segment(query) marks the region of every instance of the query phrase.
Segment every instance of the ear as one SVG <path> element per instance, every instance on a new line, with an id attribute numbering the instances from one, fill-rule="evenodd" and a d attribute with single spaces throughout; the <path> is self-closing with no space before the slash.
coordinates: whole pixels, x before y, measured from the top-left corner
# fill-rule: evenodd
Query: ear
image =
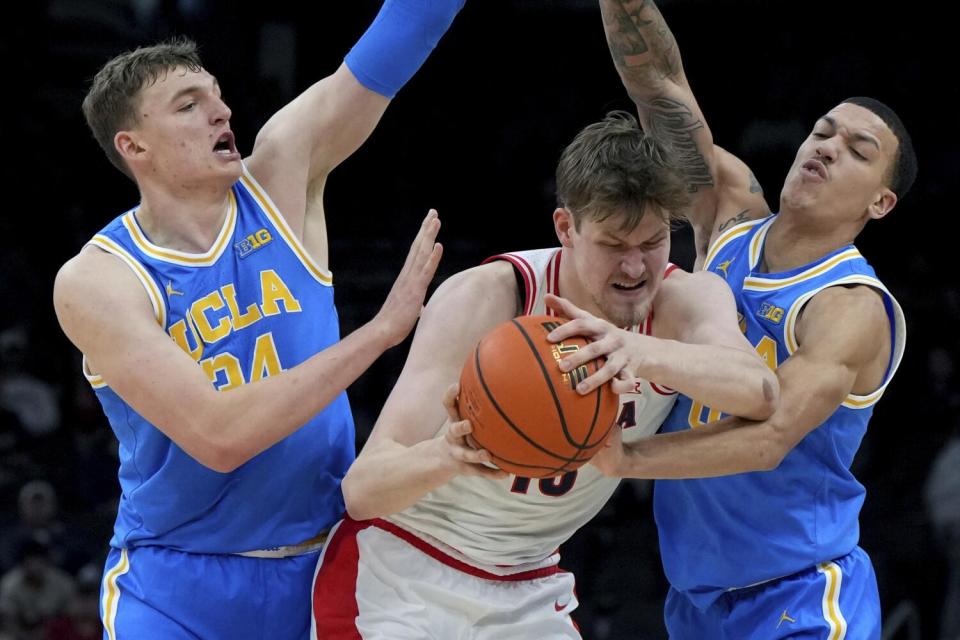
<path id="1" fill-rule="evenodd" d="M 115 148 L 121 157 L 129 164 L 135 161 L 148 151 L 142 146 L 138 136 L 133 131 L 119 131 L 115 134 L 114 141 Z"/>
<path id="2" fill-rule="evenodd" d="M 572 214 L 565 208 L 561 207 L 556 209 L 553 214 L 553 219 L 557 236 L 562 246 L 567 247 L 571 247 L 573 243 L 571 237 L 575 230 L 575 223 Z"/>
<path id="3" fill-rule="evenodd" d="M 878 220 L 886 216 L 895 206 L 897 202 L 897 196 L 889 188 L 883 187 L 874 200 L 868 207 L 868 215 L 870 219 Z"/>

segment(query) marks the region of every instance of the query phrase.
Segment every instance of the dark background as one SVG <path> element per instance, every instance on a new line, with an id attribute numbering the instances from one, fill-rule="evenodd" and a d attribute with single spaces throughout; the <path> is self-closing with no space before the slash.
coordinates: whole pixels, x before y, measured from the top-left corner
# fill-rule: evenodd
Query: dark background
<path id="1" fill-rule="evenodd" d="M 959 479 L 928 501 L 923 490 L 937 455 L 958 432 L 956 368 L 960 306 L 950 219 L 956 212 L 947 192 L 958 176 L 954 26 L 937 3 L 830 2 L 802 3 L 753 0 L 664 0 L 660 5 L 680 44 L 687 73 L 717 142 L 750 163 L 773 209 L 794 152 L 817 117 L 846 97 L 869 94 L 895 107 L 912 133 L 920 164 L 919 181 L 890 217 L 868 225 L 857 244 L 906 309 L 909 339 L 904 364 L 877 410 L 854 470 L 869 490 L 862 516 L 862 545 L 875 560 L 888 627 L 885 636 L 937 638 L 956 549 L 947 528 L 931 526 L 931 516 L 958 520 Z M 103 62 L 121 51 L 181 32 L 198 39 L 205 65 L 219 79 L 242 153 L 249 153 L 257 130 L 278 107 L 334 69 L 377 11 L 379 1 L 297 3 L 279 0 L 256 6 L 219 0 L 124 2 L 117 0 L 49 0 L 9 4 L 0 31 L 0 48 L 6 80 L 0 107 L 0 142 L 7 160 L 0 232 L 0 351 L 3 355 L 0 395 L 0 536 L 0 570 L 10 569 L 16 558 L 13 541 L 25 527 L 16 502 L 24 483 L 41 478 L 54 487 L 60 508 L 49 528 L 57 562 L 72 575 L 104 554 L 118 493 L 113 437 L 79 371 L 79 357 L 57 327 L 50 300 L 54 273 L 98 228 L 137 202 L 135 186 L 108 164 L 83 123 L 79 106 L 89 80 Z M 553 168 L 562 148 L 580 128 L 615 108 L 631 109 L 608 55 L 598 8 L 590 1 L 471 0 L 431 58 L 400 94 L 369 141 L 334 173 L 328 182 L 326 206 L 331 240 L 331 262 L 344 335 L 372 317 L 389 288 L 420 218 L 430 206 L 441 212 L 445 253 L 437 281 L 496 252 L 555 245 L 550 215 L 553 208 Z M 581 606 L 576 615 L 586 638 L 660 638 L 663 582 L 646 482 L 629 482 L 597 518 L 566 545 L 563 564 L 577 572 Z M 361 446 L 403 361 L 406 345 L 385 355 L 350 390 Z M 15 381 L 24 381 L 52 406 L 53 417 L 31 430 Z M 680 229 L 674 239 L 674 260 L 688 268 L 693 260 L 690 233 Z"/>

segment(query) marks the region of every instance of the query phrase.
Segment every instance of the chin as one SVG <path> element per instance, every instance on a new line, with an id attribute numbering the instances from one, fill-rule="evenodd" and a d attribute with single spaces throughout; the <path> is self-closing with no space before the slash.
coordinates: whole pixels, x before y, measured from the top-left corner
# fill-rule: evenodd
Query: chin
<path id="1" fill-rule="evenodd" d="M 640 324 L 643 321 L 647 314 L 649 306 L 647 301 L 636 305 L 603 305 L 601 308 L 607 320 L 618 327 L 627 328 Z"/>

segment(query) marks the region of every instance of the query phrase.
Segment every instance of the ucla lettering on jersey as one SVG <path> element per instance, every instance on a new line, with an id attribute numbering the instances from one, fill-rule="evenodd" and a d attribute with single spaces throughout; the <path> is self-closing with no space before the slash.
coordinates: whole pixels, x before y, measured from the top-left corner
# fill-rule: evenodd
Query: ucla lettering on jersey
<path id="1" fill-rule="evenodd" d="M 264 191 L 247 171 L 231 189 L 225 222 L 213 246 L 205 254 L 190 254 L 153 245 L 137 222 L 136 209 L 116 218 L 89 242 L 124 261 L 144 286 L 158 321 L 174 342 L 201 367 L 217 390 L 227 391 L 294 367 L 340 339 L 330 274 L 313 262 Z M 130 407 L 101 378 L 84 367 L 119 441 L 121 500 L 111 545 L 120 548 L 142 545 L 159 545 L 194 553 L 241 552 L 301 543 L 335 522 L 344 511 L 339 484 L 354 456 L 354 428 L 345 392 L 299 430 L 230 473 L 217 473 L 198 463 Z"/>
<path id="2" fill-rule="evenodd" d="M 882 294 L 891 326 L 892 354 L 882 386 L 867 396 L 849 395 L 840 408 L 796 445 L 775 471 L 738 474 L 726 477 L 656 482 L 654 504 L 665 571 L 673 587 L 704 607 L 726 589 L 743 587 L 798 572 L 852 552 L 859 538 L 858 516 L 866 491 L 850 472 L 850 465 L 864 435 L 874 406 L 899 365 L 905 342 L 905 325 L 901 308 L 854 246 L 846 246 L 810 264 L 782 273 L 762 273 L 758 270 L 765 236 L 776 216 L 735 226 L 717 239 L 708 253 L 705 269 L 724 277 L 734 292 L 742 330 L 760 355 L 773 370 L 797 350 L 796 322 L 804 305 L 818 292 L 830 286 L 860 284 L 873 287 Z M 681 396 L 662 428 L 666 432 L 695 428 L 720 418 L 721 414 Z"/>

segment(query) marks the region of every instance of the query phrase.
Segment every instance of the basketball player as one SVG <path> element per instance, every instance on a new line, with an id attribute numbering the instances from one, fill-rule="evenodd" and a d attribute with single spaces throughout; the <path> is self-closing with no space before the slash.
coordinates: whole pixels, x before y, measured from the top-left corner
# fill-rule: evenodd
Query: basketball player
<path id="1" fill-rule="evenodd" d="M 354 431 L 345 390 L 383 351 L 401 341 L 415 324 L 442 250 L 434 241 L 440 224 L 434 211 L 425 218 L 401 272 L 378 315 L 340 342 L 330 274 L 322 194 L 327 175 L 368 137 L 394 95 L 419 67 L 458 12 L 463 0 L 387 0 L 375 22 L 332 75 L 315 84 L 270 119 L 258 135 L 251 157 L 241 161 L 216 79 L 202 67 L 193 42 L 177 41 L 128 52 L 107 63 L 95 78 L 83 106 L 88 123 L 110 160 L 137 183 L 142 202 L 106 226 L 58 274 L 53 297 L 63 330 L 84 355 L 84 368 L 119 440 L 121 499 L 102 587 L 101 613 L 108 638 L 305 638 L 309 632 L 309 588 L 324 533 L 344 512 L 339 483 L 354 456 Z"/>
<path id="2" fill-rule="evenodd" d="M 604 25 L 615 64 L 648 132 L 686 150 L 684 168 L 695 198 L 691 219 L 698 238 L 698 258 L 704 269 L 722 276 L 734 292 L 741 325 L 748 340 L 778 374 L 782 394 L 779 408 L 765 421 L 718 417 L 728 412 L 698 398 L 681 397 L 663 427 L 664 434 L 639 442 L 614 441 L 594 461 L 607 475 L 656 478 L 654 505 L 664 566 L 671 585 L 664 614 L 671 638 L 880 638 L 880 611 L 876 579 L 868 556 L 857 544 L 864 489 L 849 471 L 875 405 L 897 369 L 904 349 L 904 318 L 899 306 L 852 243 L 868 221 L 884 218 L 912 185 L 917 165 L 909 135 L 894 112 L 874 99 L 848 98 L 819 118 L 799 149 L 780 196 L 780 213 L 769 217 L 757 190 L 729 182 L 740 162 L 713 145 L 712 136 L 685 77 L 672 33 L 651 1 L 601 0 Z M 579 319 L 553 333 L 557 340 L 574 331 L 599 340 L 566 364 L 607 352 L 614 364 L 583 386 L 587 390 L 615 373 L 643 354 L 605 338 L 615 331 L 564 303 L 557 308 Z"/>
<path id="3" fill-rule="evenodd" d="M 745 341 L 738 328 L 731 294 L 720 278 L 710 273 L 689 274 L 668 264 L 671 218 L 689 203 L 685 183 L 668 150 L 643 133 L 634 117 L 621 112 L 585 128 L 563 152 L 557 171 L 559 205 L 552 216 L 560 247 L 499 255 L 444 282 L 425 308 L 404 368 L 363 450 L 342 484 L 349 517 L 335 528 L 321 561 L 314 587 L 315 635 L 319 638 L 579 638 L 570 615 L 577 605 L 573 577 L 558 568 L 558 546 L 599 511 L 619 483 L 588 465 L 559 477 L 539 480 L 507 475 L 484 465 L 490 454 L 472 449 L 464 442 L 471 426 L 457 417 L 453 401 L 461 367 L 481 337 L 493 327 L 520 314 L 545 314 L 544 295 L 560 293 L 624 329 L 622 335 L 642 342 L 650 355 L 629 393 L 622 395 L 618 424 L 628 442 L 654 434 L 676 399 L 675 389 L 736 415 L 760 419 L 770 414 L 777 400 L 775 377 Z"/>

